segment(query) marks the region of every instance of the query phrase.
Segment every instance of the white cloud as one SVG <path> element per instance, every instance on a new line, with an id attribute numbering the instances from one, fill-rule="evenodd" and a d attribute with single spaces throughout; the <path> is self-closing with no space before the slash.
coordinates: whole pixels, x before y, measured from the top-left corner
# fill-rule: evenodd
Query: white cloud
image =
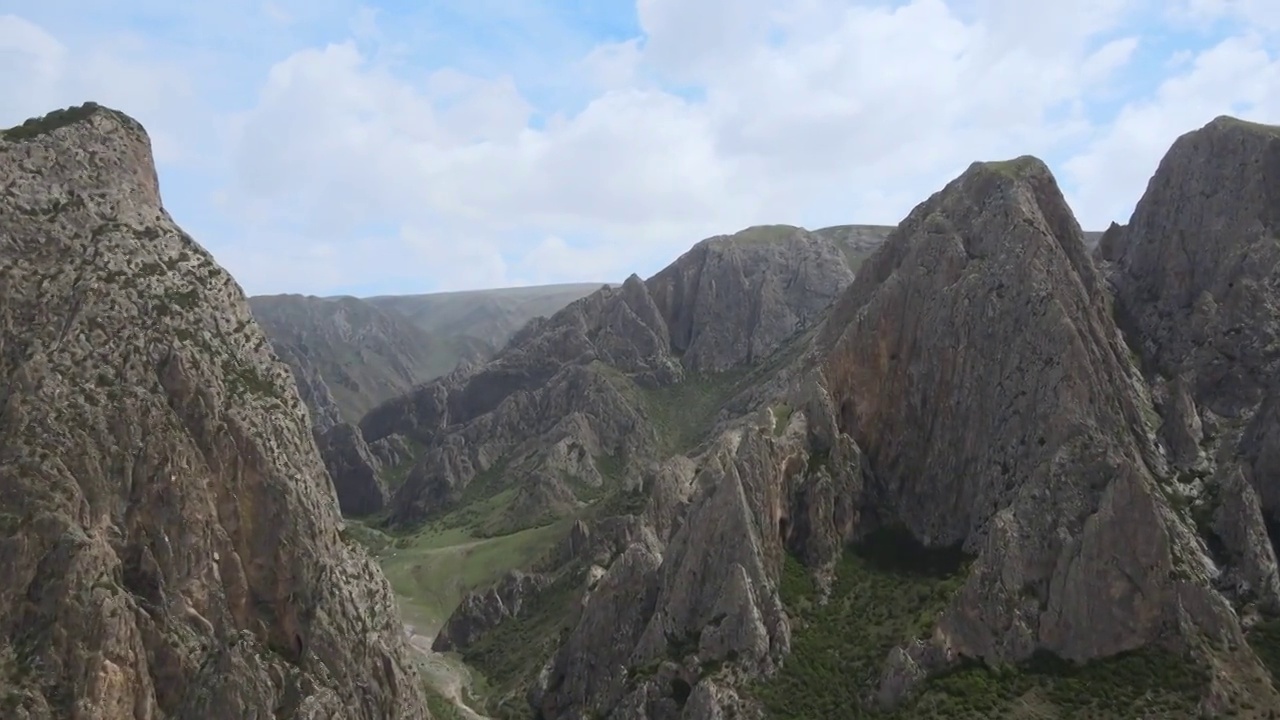
<path id="1" fill-rule="evenodd" d="M 905 2 L 718 0 L 637 0 L 640 37 L 603 36 L 553 77 L 529 79 L 530 66 L 475 61 L 486 48 L 468 45 L 466 59 L 425 59 L 404 16 L 329 0 L 318 10 L 281 0 L 255 5 L 264 27 L 305 28 L 314 16 L 342 19 L 320 38 L 289 35 L 269 63 L 227 82 L 247 99 L 196 131 L 184 130 L 171 98 L 205 99 L 180 61 L 133 73 L 144 53 L 105 39 L 76 58 L 94 58 L 92 71 L 76 70 L 65 38 L 14 18 L 0 19 L 0 54 L 0 80 L 18 88 L 1 102 L 57 104 L 45 88 L 96 87 L 144 120 L 171 159 L 181 150 L 226 158 L 226 174 L 208 174 L 198 204 L 225 222 L 198 222 L 215 234 L 204 239 L 252 291 L 329 291 L 387 283 L 424 289 L 526 281 L 610 280 L 655 270 L 701 237 L 757 223 L 893 222 L 975 159 L 1035 153 L 1054 163 L 1086 227 L 1125 217 L 1171 139 L 1222 112 L 1279 122 L 1276 3 L 1259 0 L 1185 0 L 1176 7 L 1148 0 L 1092 0 L 1048 5 L 1010 0 L 916 0 Z M 588 29 L 556 28 L 555 4 L 503 15 L 502 38 L 519 22 L 533 22 L 549 44 L 568 42 Z M 1168 29 L 1208 40 L 1169 47 Z M 524 63 L 531 47 L 492 55 Z M 1123 97 L 1143 85 L 1158 88 L 1148 97 Z M 1139 74 L 1152 68 L 1168 77 L 1151 83 Z M 44 72 L 50 82 L 18 81 Z"/>
<path id="2" fill-rule="evenodd" d="M 1098 227 L 1105 218 L 1125 223 L 1161 157 L 1178 136 L 1199 127 L 1221 114 L 1232 114 L 1251 120 L 1280 123 L 1280 55 L 1258 35 L 1252 33 L 1227 39 L 1197 55 L 1177 74 L 1164 80 L 1153 97 L 1126 104 L 1117 117 L 1089 146 L 1064 164 L 1065 178 L 1075 190 L 1068 195 L 1077 214 L 1091 220 Z"/>

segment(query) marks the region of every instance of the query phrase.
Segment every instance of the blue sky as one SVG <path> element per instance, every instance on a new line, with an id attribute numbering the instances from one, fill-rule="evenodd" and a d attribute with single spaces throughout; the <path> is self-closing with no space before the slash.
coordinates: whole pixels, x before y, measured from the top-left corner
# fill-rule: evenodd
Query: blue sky
<path id="1" fill-rule="evenodd" d="M 363 3 L 346 0 L 230 0 L 222 4 L 76 0 L 0 1 L 0 126 L 93 98 L 141 119 L 152 136 L 165 202 L 173 216 L 217 257 L 250 293 L 378 294 L 566 281 L 603 281 L 653 273 L 703 237 L 761 223 L 893 223 L 974 160 L 1034 153 L 1049 162 L 1086 228 L 1124 220 L 1172 139 L 1224 113 L 1280 124 L 1280 4 L 1270 0 L 1087 0 L 1059 5 L 1000 0 L 943 1 L 751 0 L 491 0 Z"/>

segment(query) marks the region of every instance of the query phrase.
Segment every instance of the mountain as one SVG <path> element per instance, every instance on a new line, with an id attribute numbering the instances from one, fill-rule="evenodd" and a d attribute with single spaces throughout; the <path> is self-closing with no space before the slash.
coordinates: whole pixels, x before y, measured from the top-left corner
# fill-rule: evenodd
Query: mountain
<path id="1" fill-rule="evenodd" d="M 508 531 L 564 514 L 586 499 L 616 487 L 625 468 L 687 445 L 713 416 L 716 397 L 732 387 L 721 374 L 772 354 L 791 336 L 818 321 L 825 307 L 853 277 L 839 249 L 831 242 L 798 228 L 749 229 L 735 235 L 707 239 L 646 282 L 633 275 L 618 288 L 603 288 L 547 319 L 535 320 L 520 331 L 494 360 L 479 368 L 459 372 L 375 408 L 360 422 L 364 436 L 373 441 L 402 436 L 422 449 L 391 504 L 391 519 L 405 525 L 445 512 L 461 503 L 501 496 L 493 482 L 500 480 L 512 489 L 486 517 L 489 532 Z M 685 398 L 664 389 L 681 384 L 693 394 Z"/>
<path id="2" fill-rule="evenodd" d="M 1235 599 L 1248 621 L 1273 617 L 1280 608 L 1280 590 L 1274 548 L 1280 540 L 1280 493 L 1275 482 L 1280 434 L 1280 388 L 1275 379 L 1280 363 L 1280 173 L 1280 129 L 1221 116 L 1203 128 L 1179 137 L 1161 163 L 1127 226 L 1113 225 L 1098 252 L 1115 292 L 1117 316 L 1147 369 L 1162 419 L 1161 435 L 1168 448 L 1176 495 L 1192 509 L 1213 560 L 1215 585 Z M 1268 620 L 1259 624 L 1260 631 L 1279 626 Z"/>
<path id="3" fill-rule="evenodd" d="M 583 283 L 491 289 L 412 295 L 380 296 L 367 298 L 368 302 L 380 308 L 391 310 L 407 318 L 432 335 L 444 338 L 469 339 L 477 343 L 463 345 L 458 355 L 480 351 L 487 357 L 503 347 L 509 338 L 533 318 L 552 315 L 572 302 L 600 289 L 604 283 Z"/>
<path id="4" fill-rule="evenodd" d="M 0 592 L 0 704 L 5 718 L 429 718 L 389 585 L 365 551 L 348 540 L 309 428 L 309 419 L 287 368 L 275 357 L 236 283 L 170 218 L 162 205 L 148 137 L 139 123 L 115 111 L 89 103 L 27 122 L 0 137 L 0 396 L 0 560 L 8 573 Z"/>
<path id="5" fill-rule="evenodd" d="M 456 365 L 457 344 L 434 337 L 398 313 L 352 297 L 323 298 L 298 295 L 253 296 L 248 301 L 256 319 L 267 333 L 277 353 L 293 365 L 311 364 L 324 382 L 338 415 L 311 404 L 312 410 L 322 410 L 312 421 L 322 430 L 339 422 L 356 423 L 370 409 L 383 401 L 407 392 L 415 386 L 451 371 Z"/>
<path id="6" fill-rule="evenodd" d="M 767 227 L 706 241 L 652 278 L 594 294 L 521 331 L 495 359 L 380 405 L 360 423 L 367 437 L 410 438 L 422 448 L 390 505 L 392 520 L 430 542 L 459 532 L 491 547 L 542 532 L 540 556 L 463 596 L 435 639 L 436 649 L 458 652 L 489 680 L 486 708 L 494 717 L 605 718 L 1268 717 L 1280 711 L 1276 558 L 1268 533 L 1278 526 L 1272 468 L 1280 466 L 1280 390 L 1271 382 L 1273 350 L 1280 131 L 1222 118 L 1174 143 L 1129 223 L 1092 236 L 1081 230 L 1047 166 L 1033 157 L 976 164 L 914 209 L 870 254 L 826 276 L 815 270 L 846 254 L 838 233 Z"/>

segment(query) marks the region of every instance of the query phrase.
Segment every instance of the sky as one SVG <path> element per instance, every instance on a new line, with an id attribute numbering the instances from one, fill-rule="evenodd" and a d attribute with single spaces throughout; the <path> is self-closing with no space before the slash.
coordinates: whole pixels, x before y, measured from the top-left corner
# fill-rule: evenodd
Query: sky
<path id="1" fill-rule="evenodd" d="M 372 295 L 565 282 L 603 282 L 656 272 L 701 239 L 768 222 L 817 227 L 847 223 L 893 224 L 974 161 L 1033 154 L 1047 161 L 1086 230 L 1126 221 L 1170 142 L 1221 114 L 1280 125 L 1280 3 L 1275 0 L 1076 0 L 1070 3 L 1017 0 L 453 0 L 223 0 L 220 4 L 158 0 L 0 0 L 0 127 L 91 99 L 141 120 L 151 136 L 166 208 L 249 292 Z"/>

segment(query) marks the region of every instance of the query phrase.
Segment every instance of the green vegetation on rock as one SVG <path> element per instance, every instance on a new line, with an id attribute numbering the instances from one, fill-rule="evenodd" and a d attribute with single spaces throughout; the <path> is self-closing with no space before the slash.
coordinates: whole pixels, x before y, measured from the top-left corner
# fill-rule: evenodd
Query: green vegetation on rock
<path id="1" fill-rule="evenodd" d="M 86 119 L 104 108 L 96 103 L 88 102 L 81 105 L 55 110 L 43 116 L 29 119 L 17 126 L 4 130 L 0 133 L 6 140 L 15 141 L 29 140 Z"/>
<path id="2" fill-rule="evenodd" d="M 500 720 L 524 720 L 531 715 L 525 696 L 531 680 L 536 677 L 541 665 L 554 650 L 557 642 L 571 629 L 576 616 L 573 610 L 585 576 L 579 568 L 566 569 L 550 586 L 532 598 L 519 618 L 508 618 L 490 630 L 474 645 L 463 652 L 463 658 L 484 675 L 488 683 L 486 712 Z"/>
<path id="3" fill-rule="evenodd" d="M 905 704 L 889 712 L 876 709 L 872 699 L 890 650 L 930 631 L 940 611 L 958 589 L 964 576 L 964 558 L 954 551 L 924 549 L 900 532 L 883 532 L 847 552 L 838 565 L 829 601 L 822 603 L 807 569 L 788 556 L 778 589 L 793 619 L 792 651 L 778 674 L 753 688 L 772 719 L 789 720 L 860 718 L 912 719 L 1065 718 L 1192 717 L 1208 675 L 1189 660 L 1160 651 L 1146 650 L 1080 666 L 1043 654 L 1020 666 L 992 668 L 969 662 L 926 681 Z"/>
<path id="4" fill-rule="evenodd" d="M 433 633 L 447 619 L 467 592 L 489 586 L 510 570 L 529 567 L 565 535 L 570 525 L 567 521 L 497 537 L 479 538 L 474 533 L 474 529 L 462 526 L 448 527 L 434 522 L 411 534 L 390 534 L 349 519 L 345 533 L 350 539 L 363 545 L 378 559 L 398 598 L 403 616 L 424 634 Z"/>
<path id="5" fill-rule="evenodd" d="M 664 444 L 663 450 L 670 454 L 684 453 L 694 448 L 710 431 L 721 408 L 741 386 L 746 374 L 740 370 L 712 374 L 688 376 L 683 382 L 654 389 L 639 389 L 639 395 L 646 413 L 657 429 Z"/>

